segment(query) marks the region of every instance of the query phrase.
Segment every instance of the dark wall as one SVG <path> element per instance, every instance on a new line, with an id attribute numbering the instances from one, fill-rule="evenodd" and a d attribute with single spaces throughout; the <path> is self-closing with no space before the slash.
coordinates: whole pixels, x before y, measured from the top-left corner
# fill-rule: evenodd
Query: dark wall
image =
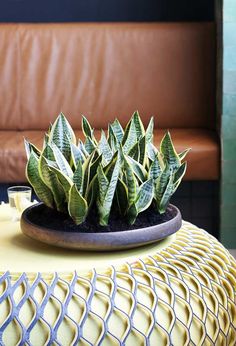
<path id="1" fill-rule="evenodd" d="M 0 0 L 0 22 L 52 22 L 85 21 L 207 21 L 214 20 L 214 0 L 123 0 Z"/>

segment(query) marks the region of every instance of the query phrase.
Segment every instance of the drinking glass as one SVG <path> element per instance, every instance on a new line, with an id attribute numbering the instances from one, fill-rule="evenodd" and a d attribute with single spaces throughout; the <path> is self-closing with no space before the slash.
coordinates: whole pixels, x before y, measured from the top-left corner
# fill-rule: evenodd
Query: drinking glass
<path id="1" fill-rule="evenodd" d="M 12 186 L 7 189 L 8 195 L 9 204 L 11 208 L 12 214 L 12 220 L 17 222 L 20 218 L 21 214 L 27 207 L 31 205 L 31 199 L 32 191 L 31 187 L 27 186 Z"/>

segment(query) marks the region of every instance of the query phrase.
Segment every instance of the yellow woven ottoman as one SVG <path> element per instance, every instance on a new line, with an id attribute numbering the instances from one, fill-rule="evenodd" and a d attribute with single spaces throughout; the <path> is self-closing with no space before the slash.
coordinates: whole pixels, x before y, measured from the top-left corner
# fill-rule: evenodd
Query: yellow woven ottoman
<path id="1" fill-rule="evenodd" d="M 214 345 L 236 345 L 236 262 L 226 249 L 213 237 L 206 232 L 187 222 L 183 222 L 182 228 L 175 234 L 155 244 L 127 251 L 108 253 L 94 253 L 69 251 L 37 243 L 21 234 L 19 223 L 9 221 L 9 207 L 5 205 L 0 207 L 0 345 L 64 345 L 119 345 L 134 346 L 149 345 L 153 346 Z"/>

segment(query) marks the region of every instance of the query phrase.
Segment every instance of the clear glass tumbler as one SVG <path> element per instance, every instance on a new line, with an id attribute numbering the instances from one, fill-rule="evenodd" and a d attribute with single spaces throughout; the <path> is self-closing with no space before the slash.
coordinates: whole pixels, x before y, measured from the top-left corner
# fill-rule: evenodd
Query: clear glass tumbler
<path id="1" fill-rule="evenodd" d="M 12 212 L 12 220 L 17 222 L 20 218 L 21 214 L 27 207 L 31 205 L 31 199 L 32 191 L 31 187 L 27 186 L 12 186 L 7 189 L 8 195 L 9 204 L 11 208 Z"/>

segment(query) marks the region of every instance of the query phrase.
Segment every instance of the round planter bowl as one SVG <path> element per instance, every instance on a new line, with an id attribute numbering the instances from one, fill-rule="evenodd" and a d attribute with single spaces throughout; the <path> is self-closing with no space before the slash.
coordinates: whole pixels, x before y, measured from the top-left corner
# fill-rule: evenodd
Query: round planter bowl
<path id="1" fill-rule="evenodd" d="M 24 211 L 21 217 L 21 231 L 27 236 L 31 238 L 54 246 L 72 249 L 91 251 L 106 251 L 126 249 L 133 248 L 153 243 L 162 239 L 176 232 L 181 228 L 182 222 L 181 214 L 177 207 L 170 204 L 168 207 L 168 211 L 171 215 L 171 219 L 166 222 L 148 227 L 114 232 L 82 232 L 60 231 L 55 228 L 49 228 L 46 226 L 39 225 L 32 221 L 32 215 L 37 210 L 38 214 L 42 213 L 44 207 L 43 203 L 39 203 L 28 208 Z"/>

